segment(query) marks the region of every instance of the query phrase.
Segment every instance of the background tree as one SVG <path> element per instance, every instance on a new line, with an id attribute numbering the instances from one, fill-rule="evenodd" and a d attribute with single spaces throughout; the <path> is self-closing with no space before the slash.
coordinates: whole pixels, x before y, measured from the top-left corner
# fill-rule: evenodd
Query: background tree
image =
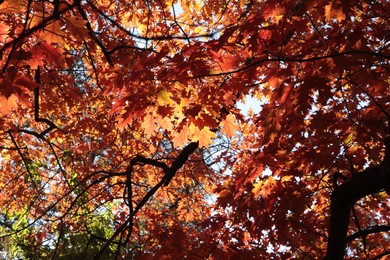
<path id="1" fill-rule="evenodd" d="M 78 257 L 115 258 L 135 257 L 204 258 L 317 258 L 321 255 L 329 259 L 356 258 L 376 259 L 389 254 L 389 199 L 386 192 L 390 185 L 389 96 L 389 3 L 385 1 L 194 1 L 172 1 L 164 0 L 130 1 L 81 0 L 66 1 L 3 0 L 0 6 L 0 98 L 1 128 L 0 133 L 1 233 L 11 257 L 61 258 Z M 236 105 L 250 98 L 257 100 L 247 112 Z"/>

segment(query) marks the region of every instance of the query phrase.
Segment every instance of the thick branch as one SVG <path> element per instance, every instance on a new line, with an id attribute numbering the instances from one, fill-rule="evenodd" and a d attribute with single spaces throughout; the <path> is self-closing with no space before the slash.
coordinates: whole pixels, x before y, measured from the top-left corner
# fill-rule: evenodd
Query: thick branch
<path id="1" fill-rule="evenodd" d="M 195 151 L 198 146 L 198 142 L 192 142 L 184 148 L 175 161 L 174 161 L 169 169 L 165 171 L 165 174 L 163 179 L 164 181 L 164 186 L 167 186 L 176 173 L 185 163 L 188 159 L 189 156 Z"/>
<path id="2" fill-rule="evenodd" d="M 107 241 L 95 256 L 94 259 L 99 259 L 100 257 L 106 249 L 120 233 L 124 232 L 125 230 L 129 228 L 131 234 L 133 223 L 133 219 L 137 212 L 142 209 L 142 208 L 157 191 L 160 187 L 168 185 L 171 180 L 175 175 L 178 170 L 185 164 L 191 154 L 196 150 L 198 146 L 198 142 L 192 142 L 185 147 L 176 159 L 168 169 L 166 164 L 158 161 L 140 156 L 137 156 L 131 160 L 129 167 L 127 171 L 128 179 L 131 178 L 132 167 L 136 164 L 140 163 L 145 164 L 152 165 L 161 168 L 165 173 L 163 178 L 152 188 L 148 192 L 137 205 L 128 218 L 116 231 Z M 131 185 L 126 188 L 131 189 Z M 130 200 L 132 198 L 127 198 Z M 128 192 L 131 194 L 131 191 Z"/>
<path id="3" fill-rule="evenodd" d="M 346 182 L 335 189 L 331 196 L 330 219 L 329 238 L 328 242 L 326 259 L 336 260 L 339 259 L 343 259 L 345 246 L 347 240 L 346 236 L 348 231 L 350 211 L 354 204 L 360 199 L 366 196 L 380 192 L 384 190 L 390 190 L 390 162 L 388 154 L 390 150 L 390 137 L 386 137 L 384 141 L 386 148 L 385 157 L 382 163 L 378 166 L 369 168 L 360 173 L 353 176 Z"/>

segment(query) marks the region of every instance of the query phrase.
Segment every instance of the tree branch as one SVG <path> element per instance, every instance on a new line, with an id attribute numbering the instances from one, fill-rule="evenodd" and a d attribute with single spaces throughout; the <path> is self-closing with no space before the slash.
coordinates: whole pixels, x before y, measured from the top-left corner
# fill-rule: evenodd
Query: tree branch
<path id="1" fill-rule="evenodd" d="M 31 35 L 37 31 L 43 29 L 54 20 L 58 20 L 58 16 L 74 8 L 75 4 L 75 3 L 72 4 L 67 6 L 61 10 L 60 10 L 56 13 L 54 13 L 50 16 L 49 16 L 40 23 L 32 27 L 21 31 L 21 33 L 16 37 L 2 45 L 0 49 L 0 57 L 3 55 L 4 51 L 11 47 L 11 54 L 17 45 L 18 44 L 22 42 L 24 38 Z M 8 63 L 5 63 L 5 64 L 2 69 L 3 72 L 7 71 Z M 10 53 L 8 56 L 11 57 Z"/>
<path id="2" fill-rule="evenodd" d="M 384 160 L 380 165 L 368 168 L 360 173 L 352 176 L 350 179 L 339 186 L 333 191 L 331 198 L 330 215 L 331 213 L 330 221 L 329 236 L 327 248 L 327 252 L 325 259 L 334 260 L 343 259 L 345 246 L 346 242 L 349 241 L 346 237 L 349 225 L 350 212 L 354 204 L 360 199 L 366 196 L 380 192 L 384 190 L 390 190 L 390 140 L 390 136 L 387 136 L 384 141 L 385 147 L 386 147 Z"/>
<path id="3" fill-rule="evenodd" d="M 380 225 L 376 226 L 372 226 L 365 229 L 363 229 L 351 235 L 346 238 L 346 242 L 349 243 L 353 241 L 355 239 L 369 235 L 369 234 L 383 232 L 390 231 L 390 226 L 386 225 Z"/>
<path id="4" fill-rule="evenodd" d="M 247 65 L 234 70 L 212 73 L 195 75 L 188 78 L 200 78 L 221 76 L 225 75 L 229 75 L 247 70 L 253 67 L 259 66 L 260 64 L 268 62 L 283 62 L 290 63 L 288 62 L 297 63 L 305 63 L 323 60 L 342 56 L 355 55 L 365 55 L 369 56 L 382 58 L 387 60 L 390 59 L 390 56 L 385 53 L 379 52 L 370 51 L 352 50 L 346 50 L 348 51 L 331 53 L 323 55 L 308 57 L 307 58 L 300 56 L 271 57 L 265 57 L 261 59 L 254 60 L 254 61 Z"/>
<path id="5" fill-rule="evenodd" d="M 94 257 L 94 259 L 99 259 L 106 249 L 120 233 L 124 232 L 128 228 L 130 234 L 132 229 L 133 223 L 133 219 L 137 212 L 142 209 L 142 208 L 157 191 L 162 185 L 167 186 L 176 173 L 186 162 L 191 154 L 196 150 L 198 146 L 198 142 L 192 142 L 185 147 L 176 159 L 168 169 L 166 164 L 158 161 L 140 156 L 137 156 L 131 160 L 127 173 L 129 175 L 131 175 L 132 169 L 133 166 L 139 163 L 151 165 L 161 168 L 165 173 L 163 178 L 152 188 L 148 192 L 137 205 L 131 213 L 127 219 L 115 232 L 107 241 L 99 251 Z"/>
<path id="6" fill-rule="evenodd" d="M 39 91 L 41 82 L 40 79 L 40 66 L 38 66 L 36 70 L 35 76 L 35 80 L 37 84 L 37 85 L 34 90 L 34 121 L 39 122 L 47 124 L 49 127 L 39 134 L 38 133 L 27 130 L 21 130 L 21 132 L 23 132 L 31 134 L 37 137 L 38 138 L 42 138 L 47 134 L 54 129 L 58 129 L 58 128 L 54 123 L 49 120 L 45 118 L 40 118 L 39 115 L 40 106 L 39 105 Z"/>
<path id="7" fill-rule="evenodd" d="M 106 48 L 103 44 L 98 37 L 96 37 L 95 33 L 92 28 L 86 14 L 82 8 L 80 4 L 80 2 L 78 2 L 78 4 L 76 6 L 79 12 L 83 19 L 87 21 L 86 26 L 91 37 L 100 48 L 102 51 L 107 61 L 112 68 L 114 65 L 109 53 Z"/>

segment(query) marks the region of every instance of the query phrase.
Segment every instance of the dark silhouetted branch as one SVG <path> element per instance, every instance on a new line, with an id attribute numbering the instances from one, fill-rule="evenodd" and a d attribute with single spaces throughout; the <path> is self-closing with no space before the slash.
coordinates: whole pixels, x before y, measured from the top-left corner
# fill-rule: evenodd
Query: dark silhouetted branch
<path id="1" fill-rule="evenodd" d="M 351 209 L 358 200 L 366 196 L 386 190 L 390 190 L 390 140 L 390 136 L 387 136 L 384 141 L 385 147 L 385 156 L 383 162 L 377 166 L 368 168 L 360 173 L 353 176 L 347 181 L 343 183 L 334 190 L 331 196 L 330 216 L 329 240 L 328 238 L 327 253 L 325 259 L 334 260 L 343 259 L 345 247 L 345 244 L 350 240 L 347 240 L 347 234 Z M 363 235 L 363 229 L 360 233 Z"/>
<path id="2" fill-rule="evenodd" d="M 132 196 L 131 185 L 131 178 L 132 170 L 133 166 L 138 164 L 145 165 L 150 165 L 155 166 L 161 168 L 164 172 L 164 176 L 155 186 L 151 188 L 133 210 L 132 206 L 131 197 L 127 199 L 128 201 L 131 212 L 127 219 L 115 232 L 107 241 L 95 256 L 94 259 L 99 259 L 104 252 L 107 248 L 114 240 L 119 234 L 123 234 L 127 229 L 130 234 L 132 232 L 133 222 L 133 218 L 137 213 L 150 199 L 157 191 L 160 187 L 168 185 L 179 169 L 185 164 L 189 157 L 197 148 L 199 143 L 197 142 L 192 142 L 185 147 L 181 152 L 176 159 L 169 168 L 165 163 L 155 160 L 147 158 L 141 156 L 137 156 L 132 159 L 127 170 L 127 182 L 128 196 Z"/>

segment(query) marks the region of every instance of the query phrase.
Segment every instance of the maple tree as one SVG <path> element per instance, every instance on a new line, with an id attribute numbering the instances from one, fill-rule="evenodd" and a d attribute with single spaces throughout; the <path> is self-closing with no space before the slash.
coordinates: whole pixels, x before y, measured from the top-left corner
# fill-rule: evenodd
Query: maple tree
<path id="1" fill-rule="evenodd" d="M 286 1 L 264 0 L 204 1 L 170 0 L 127 1 L 87 0 L 61 1 L 5 0 L 0 3 L 0 184 L 0 234 L 3 246 L 9 257 L 44 258 L 59 259 L 68 257 L 112 259 L 131 257 L 143 259 L 149 257 L 179 259 L 183 257 L 209 259 L 317 258 L 323 256 L 328 259 L 357 258 L 378 259 L 390 254 L 389 232 L 390 148 L 390 93 L 389 83 L 390 5 L 387 0 L 368 1 L 354 0 Z M 250 98 L 256 100 L 248 111 L 238 106 Z"/>

